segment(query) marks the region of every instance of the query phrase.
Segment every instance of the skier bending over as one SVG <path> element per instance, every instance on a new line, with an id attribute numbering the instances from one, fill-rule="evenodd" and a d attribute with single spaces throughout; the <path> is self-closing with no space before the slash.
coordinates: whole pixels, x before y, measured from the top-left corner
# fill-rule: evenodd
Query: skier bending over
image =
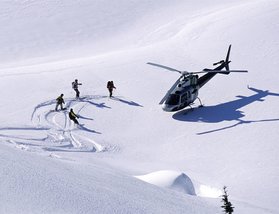
<path id="1" fill-rule="evenodd" d="M 65 108 L 63 108 L 63 104 L 65 103 L 63 98 L 64 94 L 62 94 L 55 100 L 57 101 L 55 111 L 58 111 L 58 106 L 60 106 L 61 110 L 65 110 Z"/>
<path id="2" fill-rule="evenodd" d="M 78 83 L 78 81 L 76 78 L 74 82 L 72 82 L 72 87 L 75 91 L 76 93 L 76 97 L 78 100 L 80 93 L 78 89 L 78 85 L 82 85 L 82 83 Z"/>
<path id="3" fill-rule="evenodd" d="M 112 95 L 113 89 L 117 89 L 116 88 L 114 85 L 113 81 L 108 81 L 107 83 L 107 87 L 109 91 L 109 96 L 112 97 Z"/>
<path id="4" fill-rule="evenodd" d="M 75 124 L 79 124 L 79 123 L 76 118 L 79 118 L 79 116 L 78 116 L 74 113 L 72 108 L 71 107 L 69 114 L 69 118 L 73 121 L 74 121 Z"/>

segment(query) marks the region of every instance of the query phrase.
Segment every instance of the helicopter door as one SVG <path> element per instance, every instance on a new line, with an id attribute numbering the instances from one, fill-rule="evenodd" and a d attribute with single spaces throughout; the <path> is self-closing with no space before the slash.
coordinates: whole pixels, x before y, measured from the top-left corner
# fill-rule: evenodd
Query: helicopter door
<path id="1" fill-rule="evenodd" d="M 187 93 L 184 93 L 181 97 L 181 103 L 187 102 L 188 97 Z"/>
<path id="2" fill-rule="evenodd" d="M 189 102 L 187 101 L 190 100 L 190 92 L 188 91 L 182 95 L 181 98 L 181 103 Z"/>

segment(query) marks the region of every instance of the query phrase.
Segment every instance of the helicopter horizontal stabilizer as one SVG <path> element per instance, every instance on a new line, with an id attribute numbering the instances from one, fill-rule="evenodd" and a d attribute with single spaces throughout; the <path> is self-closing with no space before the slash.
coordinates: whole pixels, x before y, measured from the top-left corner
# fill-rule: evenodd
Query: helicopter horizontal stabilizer
<path id="1" fill-rule="evenodd" d="M 247 73 L 249 71 L 245 70 L 228 70 L 228 72 L 232 72 L 241 73 Z"/>
<path id="2" fill-rule="evenodd" d="M 224 72 L 216 72 L 216 73 L 228 75 L 230 72 L 226 71 L 222 71 Z"/>
<path id="3" fill-rule="evenodd" d="M 245 73 L 249 71 L 246 70 L 228 70 L 224 71 L 219 71 L 218 73 L 218 71 L 215 73 L 226 74 L 227 75 L 232 72 L 235 73 Z"/>

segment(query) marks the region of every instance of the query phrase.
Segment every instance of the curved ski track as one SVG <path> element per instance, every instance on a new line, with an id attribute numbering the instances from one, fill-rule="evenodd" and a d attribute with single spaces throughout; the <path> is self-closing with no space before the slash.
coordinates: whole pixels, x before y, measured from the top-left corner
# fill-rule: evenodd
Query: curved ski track
<path id="1" fill-rule="evenodd" d="M 68 109 L 73 108 L 78 113 L 89 103 L 93 103 L 93 100 L 104 98 L 101 96 L 86 96 L 79 100 L 73 99 L 65 99 L 66 106 L 67 110 L 57 111 L 53 110 L 56 104 L 55 100 L 47 101 L 39 104 L 35 107 L 31 116 L 31 121 L 35 126 L 9 127 L 0 127 L 0 139 L 12 144 L 19 149 L 30 151 L 34 151 L 65 152 L 101 152 L 106 151 L 105 147 L 97 143 L 93 139 L 94 135 L 99 133 L 83 126 L 74 124 L 68 117 Z M 52 157 L 56 156 L 51 155 Z"/>

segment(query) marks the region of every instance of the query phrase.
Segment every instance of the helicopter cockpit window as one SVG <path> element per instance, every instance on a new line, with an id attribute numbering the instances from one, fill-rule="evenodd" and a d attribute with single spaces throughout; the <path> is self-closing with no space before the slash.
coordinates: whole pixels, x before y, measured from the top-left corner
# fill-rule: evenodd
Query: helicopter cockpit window
<path id="1" fill-rule="evenodd" d="M 187 82 L 188 80 L 186 76 L 182 76 L 180 79 L 180 81 L 182 81 Z"/>
<path id="2" fill-rule="evenodd" d="M 170 95 L 166 101 L 165 103 L 169 105 L 175 105 L 179 104 L 179 100 L 180 96 L 176 94 L 170 94 Z"/>

